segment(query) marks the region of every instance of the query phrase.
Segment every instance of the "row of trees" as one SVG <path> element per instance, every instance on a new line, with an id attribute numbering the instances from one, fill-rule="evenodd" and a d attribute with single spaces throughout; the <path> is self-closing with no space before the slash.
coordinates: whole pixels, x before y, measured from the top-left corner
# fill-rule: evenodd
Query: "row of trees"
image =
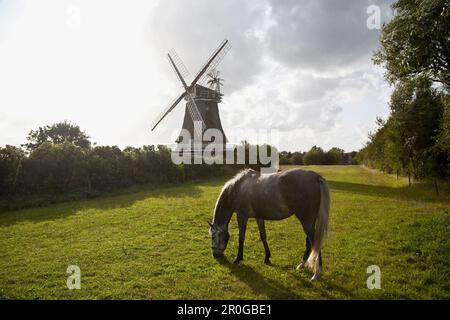
<path id="1" fill-rule="evenodd" d="M 346 153 L 342 149 L 334 147 L 327 151 L 324 151 L 321 147 L 314 146 L 307 152 L 288 152 L 284 151 L 280 153 L 280 164 L 289 165 L 289 164 L 296 165 L 342 165 L 357 164 L 356 159 L 356 152 Z"/>
<path id="2" fill-rule="evenodd" d="M 172 161 L 171 150 L 162 145 L 154 146 L 144 146 L 140 148 L 128 147 L 122 150 L 116 146 L 97 146 L 92 144 L 88 135 L 77 126 L 66 121 L 32 130 L 27 137 L 28 142 L 20 147 L 10 146 L 0 147 L 0 208 L 14 208 L 62 200 L 96 196 L 113 190 L 137 185 L 150 184 L 178 183 L 191 180 L 223 175 L 230 175 L 245 167 L 256 169 L 273 164 L 260 157 L 259 148 L 244 141 L 240 147 L 245 155 L 245 163 L 230 165 L 191 165 L 183 164 L 177 165 Z M 307 152 L 303 153 L 280 152 L 280 164 L 350 164 L 351 155 L 343 153 L 341 149 L 333 148 L 326 152 L 315 146 Z M 257 163 L 249 163 L 255 150 L 258 150 L 256 159 Z M 277 150 L 268 145 L 268 157 Z M 239 152 L 235 149 L 235 160 Z"/>
<path id="3" fill-rule="evenodd" d="M 386 72 L 386 77 L 394 87 L 389 104 L 391 112 L 387 120 L 377 119 L 378 129 L 369 135 L 369 140 L 358 156 L 359 161 L 367 165 L 389 172 L 408 175 L 411 182 L 411 176 L 417 179 L 424 178 L 432 178 L 435 183 L 436 192 L 438 193 L 438 179 L 448 178 L 450 174 L 450 99 L 449 95 L 450 77 L 450 44 L 448 40 L 448 27 L 450 23 L 450 3 L 445 0 L 424 1 L 398 0 L 393 6 L 397 13 L 394 19 L 383 27 L 380 50 L 375 54 L 374 60 L 376 64 L 384 65 Z"/>
<path id="4" fill-rule="evenodd" d="M 172 162 L 170 150 L 164 146 L 144 146 L 140 148 L 128 147 L 122 150 L 116 146 L 92 146 L 88 136 L 77 126 L 66 122 L 62 122 L 50 126 L 46 126 L 30 132 L 27 138 L 29 142 L 20 148 L 8 145 L 0 148 L 0 207 L 15 207 L 20 205 L 13 200 L 31 196 L 37 199 L 49 198 L 49 195 L 63 199 L 95 196 L 116 189 L 142 184 L 151 184 L 174 183 L 226 174 L 230 174 L 244 166 L 194 165 L 176 165 Z"/>

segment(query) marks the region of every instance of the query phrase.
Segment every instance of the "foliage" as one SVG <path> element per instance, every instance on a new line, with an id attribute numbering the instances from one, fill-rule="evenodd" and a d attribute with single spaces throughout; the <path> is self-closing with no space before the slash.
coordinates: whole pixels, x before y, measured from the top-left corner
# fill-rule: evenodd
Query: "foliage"
<path id="1" fill-rule="evenodd" d="M 445 113 L 444 94 L 433 87 L 431 82 L 425 78 L 418 78 L 413 80 L 398 83 L 392 95 L 390 104 L 391 114 L 387 121 L 377 119 L 378 129 L 373 133 L 369 135 L 369 143 L 360 151 L 359 160 L 366 165 L 380 169 L 390 173 L 413 175 L 417 179 L 426 177 L 443 178 L 448 177 L 449 155 L 445 140 L 447 136 L 444 119 Z"/>
<path id="2" fill-rule="evenodd" d="M 17 183 L 17 177 L 20 171 L 22 166 L 22 162 L 25 157 L 25 152 L 21 149 L 7 144 L 4 148 L 0 148 L 0 195 L 3 190 L 9 190 L 7 189 L 15 190 Z"/>
<path id="3" fill-rule="evenodd" d="M 30 131 L 28 138 L 29 142 L 25 147 L 30 151 L 27 153 L 19 148 L 11 146 L 0 147 L 0 209 L 15 209 L 28 206 L 34 206 L 56 201 L 95 197 L 96 196 L 136 185 L 177 183 L 226 174 L 230 175 L 245 165 L 228 168 L 218 165 L 175 165 L 171 159 L 171 151 L 163 145 L 153 146 L 144 146 L 140 148 L 128 147 L 123 150 L 116 146 L 92 146 L 88 136 L 79 127 L 68 122 L 63 122 Z"/>
<path id="4" fill-rule="evenodd" d="M 450 173 L 450 95 L 447 95 L 442 98 L 443 109 L 444 107 L 440 131 L 437 137 L 437 146 L 448 154 L 449 158 L 448 161 L 449 165 L 448 169 Z"/>
<path id="5" fill-rule="evenodd" d="M 450 47 L 449 36 L 450 14 L 450 2 L 446 0 L 399 0 L 392 5 L 396 13 L 395 17 L 382 28 L 381 47 L 374 57 L 375 63 L 384 65 L 386 69 L 386 76 L 392 82 L 410 80 L 419 76 L 426 76 L 449 87 L 450 83 Z"/>
<path id="6" fill-rule="evenodd" d="M 230 176 L 244 167 L 250 167 L 257 170 L 272 165 L 262 162 L 261 149 L 267 147 L 269 158 L 276 149 L 270 146 L 255 146 L 245 142 L 235 150 L 235 160 L 239 148 L 245 155 L 245 162 L 238 164 L 223 165 L 217 164 L 187 164 L 175 165 L 171 158 L 171 152 L 165 145 L 145 146 L 141 148 L 127 147 L 122 150 L 116 146 L 91 146 L 88 136 L 79 127 L 66 122 L 32 130 L 28 138 L 31 142 L 26 146 L 29 152 L 12 146 L 0 147 L 0 209 L 14 209 L 73 199 L 89 198 L 138 185 L 152 185 L 171 184 L 225 175 Z M 257 150 L 256 163 L 249 163 L 250 148 Z"/>
<path id="7" fill-rule="evenodd" d="M 349 153 L 345 153 L 342 149 L 335 147 L 332 148 L 326 152 L 321 148 L 314 145 L 310 150 L 302 155 L 301 161 L 297 162 L 293 156 L 294 161 L 291 161 L 290 164 L 299 165 L 297 164 L 314 165 L 327 165 L 350 164 L 355 164 L 355 160 L 356 152 Z"/>
<path id="8" fill-rule="evenodd" d="M 450 3 L 445 0 L 398 0 L 393 5 L 397 15 L 382 29 L 381 47 L 374 57 L 374 63 L 383 65 L 386 69 L 386 77 L 395 86 L 390 103 L 391 114 L 386 121 L 378 121 L 378 129 L 369 136 L 369 141 L 359 154 L 358 158 L 361 163 L 392 173 L 412 175 L 415 179 L 433 178 L 436 194 L 438 190 L 437 180 L 449 178 L 450 172 L 450 118 L 448 89 L 450 85 L 450 48 L 449 35 L 450 15 Z"/>
<path id="9" fill-rule="evenodd" d="M 50 142 L 56 144 L 60 144 L 66 142 L 73 143 L 73 144 L 82 148 L 89 148 L 91 144 L 88 137 L 78 126 L 74 125 L 67 121 L 65 121 L 50 125 L 40 127 L 36 130 L 31 130 L 27 138 L 29 143 L 23 145 L 29 152 L 35 149 L 45 142 Z"/>

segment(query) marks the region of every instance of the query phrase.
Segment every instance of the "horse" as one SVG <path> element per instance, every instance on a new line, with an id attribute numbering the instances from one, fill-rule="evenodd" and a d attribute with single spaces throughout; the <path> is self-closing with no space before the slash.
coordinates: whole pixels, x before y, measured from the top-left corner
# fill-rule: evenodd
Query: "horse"
<path id="1" fill-rule="evenodd" d="M 209 232 L 212 242 L 212 254 L 214 258 L 223 258 L 229 239 L 228 225 L 233 215 L 236 211 L 239 230 L 239 244 L 237 256 L 234 263 L 238 264 L 243 260 L 244 244 L 247 223 L 249 218 L 255 218 L 259 229 L 260 238 L 265 250 L 265 263 L 270 264 L 271 253 L 267 241 L 265 226 L 265 220 L 283 220 L 294 214 L 299 220 L 306 235 L 306 248 L 301 261 L 296 269 L 309 268 L 314 270 L 312 281 L 320 279 L 322 272 L 322 264 L 321 247 L 327 232 L 329 221 L 330 200 L 329 189 L 325 179 L 315 172 L 298 169 L 292 169 L 270 174 L 262 174 L 250 168 L 241 172 L 225 183 L 216 202 L 212 221 L 208 222 L 210 227 Z"/>

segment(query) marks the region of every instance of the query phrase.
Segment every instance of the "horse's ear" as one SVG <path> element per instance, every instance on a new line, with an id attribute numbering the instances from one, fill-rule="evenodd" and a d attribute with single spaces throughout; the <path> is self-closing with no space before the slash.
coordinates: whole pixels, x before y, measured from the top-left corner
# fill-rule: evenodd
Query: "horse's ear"
<path id="1" fill-rule="evenodd" d="M 210 227 L 213 228 L 213 224 L 209 221 L 207 221 Z"/>

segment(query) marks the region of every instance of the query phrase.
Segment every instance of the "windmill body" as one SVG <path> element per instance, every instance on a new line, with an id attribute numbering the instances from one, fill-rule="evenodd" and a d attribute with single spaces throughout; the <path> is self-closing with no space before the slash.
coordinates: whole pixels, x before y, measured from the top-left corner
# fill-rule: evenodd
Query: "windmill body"
<path id="1" fill-rule="evenodd" d="M 211 129 L 216 129 L 221 132 L 224 145 L 227 141 L 226 136 L 223 129 L 220 118 L 218 105 L 221 101 L 223 95 L 217 91 L 198 84 L 196 84 L 193 93 L 193 98 L 204 122 L 204 131 Z M 194 142 L 193 140 L 195 135 L 194 124 L 193 120 L 190 114 L 189 107 L 189 102 L 187 98 L 184 119 L 182 129 L 189 131 L 189 136 L 192 137 L 192 141 L 183 141 L 181 133 L 175 142 L 192 145 Z M 214 141 L 207 140 L 203 135 L 201 141 L 202 149 L 206 145 Z"/>
<path id="2" fill-rule="evenodd" d="M 165 108 L 152 124 L 152 132 L 164 118 L 184 99 L 186 102 L 185 114 L 181 133 L 176 141 L 179 144 L 190 147 L 193 150 L 199 147 L 202 149 L 207 145 L 213 142 L 218 143 L 213 139 L 211 142 L 204 137 L 204 133 L 209 129 L 215 129 L 221 133 L 221 143 L 226 144 L 227 140 L 220 119 L 218 105 L 221 102 L 223 94 L 220 93 L 220 86 L 223 80 L 219 78 L 219 73 L 215 68 L 221 61 L 230 48 L 229 42 L 225 39 L 213 53 L 194 78 L 189 86 L 184 79 L 189 75 L 186 68 L 174 50 L 171 51 L 168 55 L 169 62 L 182 85 L 184 90 L 178 97 Z M 208 76 L 212 79 L 207 82 L 210 84 L 210 89 L 202 84 L 206 81 Z M 185 139 L 184 133 L 189 132 L 190 139 Z M 195 141 L 196 146 L 193 146 Z"/>

